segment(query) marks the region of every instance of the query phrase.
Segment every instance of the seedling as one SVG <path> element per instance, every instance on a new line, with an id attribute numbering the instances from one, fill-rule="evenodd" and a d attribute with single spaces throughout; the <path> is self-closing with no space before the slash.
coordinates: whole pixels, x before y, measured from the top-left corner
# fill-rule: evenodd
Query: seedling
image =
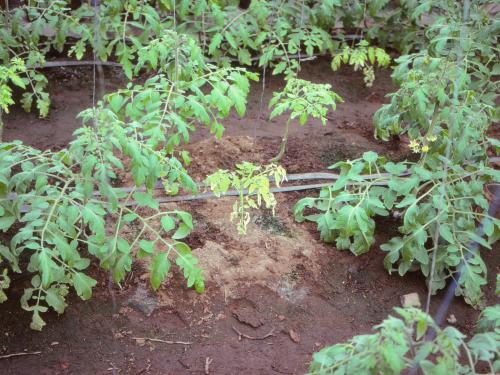
<path id="1" fill-rule="evenodd" d="M 354 68 L 354 71 L 362 70 L 364 76 L 364 80 L 367 87 L 371 87 L 375 79 L 374 70 L 375 63 L 380 67 L 387 67 L 390 62 L 390 56 L 381 48 L 370 46 L 368 42 L 362 39 L 354 49 L 345 44 L 341 52 L 334 55 L 331 64 L 332 70 L 337 71 L 342 64 L 348 64 Z"/>
<path id="2" fill-rule="evenodd" d="M 280 166 L 272 164 L 260 166 L 248 162 L 244 162 L 236 165 L 235 171 L 219 170 L 206 178 L 206 185 L 219 197 L 228 192 L 231 187 L 238 192 L 238 200 L 234 203 L 231 215 L 231 222 L 237 222 L 237 227 L 238 233 L 244 235 L 247 231 L 247 226 L 250 221 L 250 215 L 249 210 L 260 208 L 263 202 L 266 209 L 272 209 L 273 216 L 277 202 L 273 194 L 270 189 L 272 179 L 278 188 L 282 182 L 286 180 L 286 171 Z"/>
<path id="3" fill-rule="evenodd" d="M 288 139 L 290 122 L 298 117 L 300 126 L 304 126 L 310 118 L 316 118 L 320 120 L 323 126 L 326 126 L 328 112 L 336 110 L 337 102 L 342 102 L 343 100 L 340 96 L 331 90 L 331 85 L 327 84 L 317 84 L 305 80 L 294 78 L 288 80 L 283 91 L 275 93 L 268 106 L 273 109 L 269 118 L 272 119 L 288 111 L 290 114 L 286 124 L 279 152 L 275 157 L 271 159 L 271 162 L 278 162 L 284 155 Z"/>

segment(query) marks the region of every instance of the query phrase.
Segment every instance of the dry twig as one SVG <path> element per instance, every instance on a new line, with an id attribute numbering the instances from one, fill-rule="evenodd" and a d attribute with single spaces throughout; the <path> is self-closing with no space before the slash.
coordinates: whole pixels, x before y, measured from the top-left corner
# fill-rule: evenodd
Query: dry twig
<path id="1" fill-rule="evenodd" d="M 247 335 L 241 332 L 234 326 L 232 326 L 232 329 L 237 333 L 239 337 L 238 338 L 240 342 L 242 338 L 246 338 L 252 340 L 263 340 L 269 337 L 274 336 L 274 333 L 275 327 L 272 328 L 269 333 L 261 337 L 255 337 Z"/>
<path id="2" fill-rule="evenodd" d="M 43 352 L 39 351 L 36 351 L 38 352 L 25 352 L 13 353 L 5 355 L 1 355 L 0 358 L 1 359 L 6 359 L 14 357 L 30 355 L 39 355 Z"/>
<path id="3" fill-rule="evenodd" d="M 173 344 L 186 345 L 190 345 L 193 343 L 191 342 L 178 341 L 164 340 L 155 338 L 139 337 L 133 337 L 130 339 L 137 340 L 135 341 L 140 340 L 155 342 L 158 342 L 166 344 Z"/>
<path id="4" fill-rule="evenodd" d="M 205 364 L 205 375 L 209 375 L 210 371 L 209 369 L 210 365 L 213 361 L 213 359 L 209 357 L 206 357 Z"/>

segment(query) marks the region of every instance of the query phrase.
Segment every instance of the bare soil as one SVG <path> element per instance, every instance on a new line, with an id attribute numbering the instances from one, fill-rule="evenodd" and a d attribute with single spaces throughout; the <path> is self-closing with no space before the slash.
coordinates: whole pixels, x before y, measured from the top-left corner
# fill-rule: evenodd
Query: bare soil
<path id="1" fill-rule="evenodd" d="M 91 270 L 99 282 L 90 301 L 83 302 L 72 296 L 68 309 L 62 316 L 52 313 L 46 314 L 47 325 L 41 333 L 29 330 L 30 314 L 21 309 L 22 279 L 9 292 L 9 300 L 0 307 L 0 355 L 22 352 L 42 352 L 38 354 L 0 359 L 0 374 L 300 374 L 306 372 L 312 353 L 324 346 L 345 340 L 356 334 L 368 333 L 373 325 L 382 321 L 400 302 L 401 295 L 417 291 L 421 300 L 425 301 L 426 287 L 421 275 L 413 273 L 403 277 L 388 274 L 382 263 L 384 255 L 378 246 L 395 234 L 399 223 L 395 218 L 378 221 L 377 242 L 369 253 L 359 257 L 322 243 L 313 225 L 293 222 L 292 205 L 301 198 L 316 191 L 279 194 L 276 216 L 264 210 L 254 213 L 247 236 L 239 236 L 228 218 L 233 201 L 229 198 L 169 205 L 192 212 L 196 230 L 186 239 L 205 271 L 207 290 L 202 296 L 186 288 L 181 275 L 174 271 L 155 294 L 147 286 L 148 274 L 139 262 L 121 287 L 109 284 L 107 273 L 97 269 Z M 393 158 L 403 157 L 408 151 L 403 143 L 382 143 L 373 139 L 371 115 L 384 101 L 384 95 L 394 89 L 387 71 L 379 71 L 373 88 L 365 88 L 361 75 L 346 69 L 333 74 L 325 61 L 318 60 L 304 66 L 302 77 L 318 82 L 328 82 L 345 99 L 325 128 L 318 123 L 292 126 L 289 143 L 283 164 L 290 173 L 322 171 L 337 160 L 357 157 L 367 150 L 374 150 Z M 284 123 L 283 119 L 268 121 L 267 103 L 273 92 L 284 86 L 280 77 L 267 77 L 264 93 L 260 84 L 254 84 L 249 100 L 247 117 L 241 119 L 235 115 L 226 120 L 226 132 L 221 140 L 215 140 L 202 128 L 187 147 L 193 159 L 189 171 L 197 181 L 219 168 L 229 169 L 242 160 L 264 163 L 277 152 Z M 20 139 L 36 148 L 64 148 L 81 122 L 74 118 L 78 112 L 92 105 L 91 69 L 79 68 L 54 71 L 50 89 L 54 106 L 47 120 L 42 120 L 17 108 L 7 118 L 6 139 Z M 450 311 L 457 319 L 456 327 L 467 333 L 471 332 L 478 313 L 458 298 L 451 303 Z M 490 253 L 485 253 L 491 281 L 485 289 L 489 302 L 494 301 L 493 278 L 499 271 L 499 259 Z M 123 85 L 120 71 L 105 69 L 106 91 Z M 443 297 L 442 293 L 433 298 L 431 311 L 436 312 Z"/>

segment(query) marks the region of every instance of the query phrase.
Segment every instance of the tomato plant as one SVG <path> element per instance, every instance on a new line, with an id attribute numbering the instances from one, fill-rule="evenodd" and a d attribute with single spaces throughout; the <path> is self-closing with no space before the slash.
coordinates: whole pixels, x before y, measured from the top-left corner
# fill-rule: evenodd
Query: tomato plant
<path id="1" fill-rule="evenodd" d="M 298 117 L 299 123 L 302 127 L 310 118 L 318 118 L 321 122 L 323 126 L 326 126 L 328 110 L 335 111 L 337 102 L 342 102 L 343 100 L 340 96 L 331 90 L 331 85 L 327 84 L 317 84 L 304 80 L 290 77 L 283 91 L 274 93 L 273 97 L 268 104 L 272 109 L 270 116 L 271 119 L 286 112 L 290 112 L 285 128 L 279 153 L 270 161 L 277 162 L 282 158 L 285 152 L 286 146 L 288 139 L 290 122 Z"/>
<path id="2" fill-rule="evenodd" d="M 47 79 L 40 69 L 45 65 L 47 53 L 54 51 L 81 59 L 92 51 L 95 58 L 101 61 L 116 60 L 121 64 L 127 77 L 132 80 L 138 73 L 136 62 L 140 61 L 146 51 L 150 52 L 164 42 L 169 43 L 167 36 L 171 30 L 194 37 L 201 47 L 204 54 L 208 54 L 219 65 L 228 67 L 231 59 L 237 59 L 240 64 L 251 65 L 256 62 L 259 67 L 271 67 L 274 74 L 284 73 L 289 77 L 295 76 L 300 68 L 300 62 L 303 57 L 311 57 L 317 53 L 329 53 L 336 56 L 347 51 L 349 39 L 340 31 L 332 39 L 332 31 L 340 21 L 346 30 L 352 30 L 357 38 L 364 38 L 369 41 L 378 41 L 380 45 L 404 45 L 405 49 L 411 46 L 408 35 L 414 36 L 418 17 L 410 17 L 411 12 L 420 2 L 401 1 L 400 8 L 391 9 L 385 1 L 375 0 L 361 2 L 357 0 L 319 1 L 252 1 L 248 9 L 241 10 L 234 1 L 209 1 L 163 0 L 159 1 L 131 0 L 122 1 L 112 0 L 100 2 L 95 7 L 84 0 L 75 10 L 70 0 L 32 0 L 21 6 L 10 9 L 0 9 L 0 59 L 6 67 L 14 57 L 23 59 L 26 68 L 21 75 L 25 89 L 22 101 L 24 108 L 29 111 L 34 102 L 41 116 L 47 116 L 51 101 L 47 91 Z M 407 24 L 406 33 L 397 32 L 401 40 L 390 40 L 390 29 L 401 23 Z M 367 65 L 364 69 L 369 83 L 373 78 L 373 71 Z M 379 25 L 385 22 L 384 31 Z"/>
<path id="3" fill-rule="evenodd" d="M 462 295 L 469 304 L 480 307 L 482 300 L 481 286 L 486 284 L 486 266 L 480 254 L 471 247 L 474 242 L 489 250 L 500 236 L 500 221 L 488 214 L 489 203 L 485 195 L 485 184 L 500 181 L 499 172 L 488 165 L 488 149 L 498 147 L 498 141 L 486 137 L 487 129 L 498 117 L 494 102 L 499 83 L 491 78 L 495 75 L 498 50 L 493 46 L 495 22 L 484 15 L 483 11 L 477 3 L 471 9 L 470 22 L 460 22 L 462 4 L 441 2 L 442 14 L 428 30 L 428 49 L 398 58 L 393 77 L 400 86 L 399 90 L 389 95 L 391 103 L 383 106 L 374 114 L 375 135 L 386 140 L 391 136 L 406 134 L 410 137 L 410 148 L 420 156 L 418 162 L 390 162 L 372 152 L 366 152 L 361 159 L 336 163 L 331 168 L 340 169 L 340 178 L 330 187 L 323 189 L 318 198 L 304 198 L 296 204 L 295 213 L 297 220 L 310 220 L 316 222 L 323 240 L 336 243 L 338 249 L 348 249 L 357 255 L 367 252 L 374 243 L 375 215 L 387 216 L 391 210 L 397 210 L 403 221 L 399 229 L 400 235 L 379 247 L 387 253 L 384 263 L 389 272 L 396 271 L 402 276 L 416 265 L 426 277 L 430 291 L 434 293 L 445 286 L 447 280 L 458 276 L 456 294 Z M 479 221 L 484 221 L 484 234 L 478 235 L 475 229 Z M 316 213 L 304 216 L 304 209 L 314 208 Z M 361 176 L 364 172 L 372 176 L 368 179 Z M 460 265 L 464 265 L 464 272 L 458 272 Z M 414 12 L 422 12 L 425 7 L 421 7 Z"/>
<path id="4" fill-rule="evenodd" d="M 162 210 L 152 188 L 160 181 L 166 194 L 176 195 L 182 190 L 197 191 L 185 168 L 190 159 L 183 147 L 201 125 L 220 138 L 224 130 L 222 122 L 233 111 L 244 117 L 251 80 L 258 80 L 258 75 L 240 66 L 257 68 L 285 76 L 287 86 L 270 100 L 271 118 L 289 113 L 276 163 L 284 156 L 292 119 L 302 125 L 315 118 L 325 126 L 328 114 L 343 100 L 329 85 L 300 79 L 302 61 L 328 54 L 333 72 L 344 63 L 363 73 L 367 87 L 373 84 L 375 67 L 388 67 L 391 61 L 388 50 L 400 53 L 392 77 L 398 88 L 374 116 L 375 136 L 383 140 L 408 137 L 417 161 L 393 162 L 369 150 L 359 159 L 339 162 L 331 167 L 340 171 L 339 179 L 316 197 L 303 198 L 293 210 L 297 221 L 310 220 L 317 224 L 321 239 L 360 256 L 375 244 L 376 216 L 394 215 L 402 218 L 398 235 L 379 247 L 387 253 L 384 264 L 388 271 L 404 275 L 411 269 L 420 269 L 432 293 L 442 289 L 450 278 L 458 281 L 457 293 L 473 306 L 482 306 L 482 287 L 486 282 L 486 266 L 480 253 L 471 248 L 474 241 L 489 249 L 500 235 L 500 221 L 489 216 L 485 185 L 499 180 L 499 172 L 488 165 L 488 155 L 498 151 L 499 142 L 485 135 L 497 118 L 498 73 L 497 22 L 484 12 L 485 1 L 474 2 L 469 13 L 457 1 L 401 0 L 255 1 L 241 9 L 237 1 L 140 0 L 85 2 L 74 8 L 69 0 L 34 0 L 13 9 L 0 9 L 0 116 L 15 104 L 14 86 L 22 92 L 20 101 L 26 111 L 35 106 L 42 117 L 49 115 L 50 103 L 43 67 L 53 54 L 83 59 L 91 54 L 94 63 L 112 60 L 120 64 L 129 82 L 79 115 L 84 123 L 67 149 L 57 152 L 37 150 L 17 142 L 0 143 L 0 228 L 9 239 L 0 245 L 0 302 L 6 299 L 4 291 L 11 286 L 10 272 L 25 272 L 33 277 L 21 300 L 23 308 L 33 313 L 32 328 L 41 329 L 45 323 L 40 315 L 50 308 L 62 314 L 71 287 L 83 299 L 89 298 L 96 281 L 89 270 L 92 259 L 111 272 L 115 281 L 120 284 L 136 258 L 147 258 L 152 288 L 158 289 L 174 262 L 181 270 L 190 286 L 201 292 L 204 288 L 203 274 L 184 239 L 194 227 L 188 211 Z M 206 184 L 220 197 L 232 186 L 239 194 L 231 215 L 240 233 L 245 233 L 250 209 L 263 205 L 274 210 L 276 201 L 270 189 L 270 177 L 277 185 L 285 179 L 285 169 L 274 164 L 259 166 L 244 162 L 233 171 L 221 170 L 207 177 Z M 411 327 L 434 324 L 418 311 L 399 311 L 403 319 L 390 319 L 388 325 Z M 114 183 L 119 173 L 130 169 L 134 184 L 129 190 L 116 188 Z M 388 368 L 400 368 L 406 352 L 386 359 Z M 355 340 L 349 353 L 342 352 L 342 361 L 349 361 L 359 342 Z M 442 331 L 439 337 L 453 341 L 459 334 Z M 484 222 L 484 234 L 476 234 L 478 221 Z M 454 362 L 456 352 L 441 354 Z M 367 341 L 378 344 L 381 336 Z M 430 348 L 438 354 L 440 346 Z"/>
<path id="5" fill-rule="evenodd" d="M 486 363 L 492 374 L 500 371 L 500 358 L 498 354 L 500 318 L 500 305 L 487 307 L 478 322 L 477 332 L 468 341 L 465 335 L 452 326 L 441 328 L 430 316 L 415 308 L 395 309 L 399 317 L 390 316 L 380 324 L 374 327 L 376 333 L 352 337 L 349 342 L 333 345 L 313 354 L 313 359 L 308 374 L 348 374 L 352 373 L 373 374 L 399 374 L 404 371 L 421 369 L 424 374 L 478 374 L 482 364 Z M 460 364 L 460 355 L 462 351 L 466 352 L 467 360 L 464 364 Z M 431 334 L 433 339 L 427 339 Z"/>
<path id="6" fill-rule="evenodd" d="M 400 235 L 379 247 L 388 253 L 383 263 L 389 272 L 397 271 L 401 277 L 416 265 L 429 280 L 431 272 L 434 232 L 439 230 L 438 255 L 431 287 L 434 292 L 445 287 L 447 280 L 459 274 L 457 293 L 464 296 L 467 302 L 473 305 L 480 305 L 482 295 L 481 288 L 486 282 L 486 267 L 480 254 L 472 250 L 471 243 L 475 240 L 489 250 L 500 234 L 500 221 L 492 216 L 486 221 L 484 237 L 479 237 L 475 232 L 476 223 L 488 215 L 488 203 L 484 196 L 484 186 L 486 181 L 499 180 L 497 171 L 480 162 L 471 166 L 454 167 L 445 177 L 439 164 L 415 163 L 392 163 L 372 152 L 366 152 L 361 159 L 337 163 L 331 167 L 340 169 L 340 178 L 333 185 L 323 189 L 317 198 L 304 198 L 296 204 L 294 211 L 297 221 L 309 220 L 316 222 L 322 239 L 327 242 L 335 242 L 337 249 L 348 249 L 357 256 L 369 251 L 375 241 L 375 216 L 388 216 L 391 210 L 397 210 L 404 220 L 399 228 Z M 446 205 L 443 211 L 438 211 L 442 187 L 446 188 Z M 458 274 L 458 264 L 466 263 L 465 271 Z M 305 208 L 313 208 L 316 213 L 304 215 Z M 362 174 L 370 176 L 368 180 Z"/>
<path id="7" fill-rule="evenodd" d="M 263 201 L 266 208 L 271 208 L 274 214 L 277 203 L 273 194 L 270 190 L 270 179 L 273 179 L 277 187 L 286 179 L 286 172 L 282 167 L 272 164 L 264 166 L 259 166 L 246 162 L 236 165 L 235 171 L 219 170 L 207 177 L 205 181 L 206 185 L 212 190 L 218 198 L 228 192 L 230 188 L 234 188 L 238 194 L 238 200 L 234 203 L 231 215 L 231 221 L 237 221 L 237 229 L 239 234 L 246 234 L 247 230 L 247 226 L 250 221 L 250 215 L 249 210 L 259 208 Z M 252 198 L 255 194 L 256 199 Z"/>
<path id="8" fill-rule="evenodd" d="M 180 240 L 187 236 L 192 228 L 191 216 L 184 211 L 161 211 L 151 191 L 157 179 L 161 179 L 167 188 L 170 184 L 178 184 L 191 191 L 196 188 L 178 160 L 167 155 L 165 151 L 156 151 L 143 141 L 144 135 L 132 127 L 126 128 L 113 123 L 102 123 L 98 128 L 84 127 L 75 132 L 77 137 L 67 149 L 58 152 L 40 151 L 15 142 L 2 144 L 0 151 L 0 229 L 4 232 L 11 230 L 13 235 L 8 246 L 0 245 L 0 255 L 13 272 L 28 272 L 32 274 L 31 287 L 27 288 L 21 300 L 24 309 L 33 312 L 32 329 L 41 329 L 44 323 L 40 315 L 50 307 L 59 313 L 63 312 L 66 305 L 65 298 L 71 285 L 82 299 L 88 299 L 96 281 L 85 272 L 92 258 L 96 258 L 102 267 L 111 271 L 115 282 L 121 282 L 130 270 L 133 256 L 151 257 L 150 270 L 152 286 L 157 289 L 169 270 L 169 254 L 175 255 L 176 264 L 183 270 L 189 286 L 193 286 L 199 291 L 203 291 L 203 279 L 188 246 Z M 116 171 L 125 169 L 124 164 L 116 157 L 120 154 L 129 157 L 136 186 L 127 192 L 113 186 L 110 181 L 116 177 Z M 133 226 L 132 236 L 128 239 L 120 233 L 127 227 Z M 106 224 L 106 215 L 114 218 L 114 225 Z M 161 220 L 162 228 L 153 225 L 154 220 Z M 132 199 L 137 206 L 130 206 Z"/>
<path id="9" fill-rule="evenodd" d="M 89 299 L 96 281 L 88 271 L 92 259 L 96 259 L 101 267 L 110 271 L 115 282 L 120 283 L 129 271 L 135 258 L 148 258 L 151 287 L 158 289 L 174 261 L 186 278 L 188 286 L 200 292 L 204 290 L 203 275 L 187 244 L 182 241 L 193 228 L 191 214 L 178 210 L 166 211 L 161 209 L 153 194 L 153 188 L 159 180 L 168 194 L 176 194 L 181 189 L 194 192 L 198 189 L 174 154 L 182 139 L 187 142 L 198 121 L 207 126 L 219 137 L 223 130 L 220 120 L 228 115 L 232 107 L 243 116 L 249 87 L 248 78 L 256 79 L 256 75 L 239 68 L 218 68 L 208 63 L 195 42 L 188 36 L 165 31 L 143 46 L 137 45 L 137 68 L 126 75 L 137 74 L 141 66 L 157 73 L 143 84 L 132 84 L 106 96 L 96 106 L 80 113 L 84 126 L 75 132 L 75 139 L 67 149 L 57 152 L 37 150 L 17 142 L 2 143 L 0 149 L 0 230 L 9 234 L 10 243 L 0 245 L 0 258 L 4 267 L 1 278 L 1 301 L 6 299 L 5 291 L 10 285 L 9 272 L 29 272 L 32 276 L 30 286 L 26 288 L 21 299 L 22 308 L 33 313 L 31 328 L 41 330 L 45 324 L 41 314 L 51 308 L 60 314 L 64 311 L 70 286 L 83 299 Z M 15 57 L 10 67 L 2 67 L 2 108 L 5 112 L 13 102 L 8 82 L 24 87 L 29 77 L 18 77 L 26 71 L 22 59 Z M 115 188 L 113 183 L 119 172 L 130 168 L 135 186 L 127 190 Z M 66 10 L 49 5 L 42 14 L 47 15 L 54 11 L 61 12 Z M 183 163 L 189 158 L 182 150 Z M 208 94 L 205 87 L 212 87 Z"/>
<path id="10" fill-rule="evenodd" d="M 355 71 L 362 69 L 366 86 L 371 87 L 375 79 L 374 70 L 373 66 L 376 64 L 380 67 L 387 67 L 390 62 L 390 56 L 381 48 L 369 46 L 369 43 L 362 39 L 355 48 L 351 48 L 347 45 L 345 45 L 340 53 L 334 56 L 331 66 L 332 66 L 332 70 L 336 71 L 342 63 L 352 65 Z"/>

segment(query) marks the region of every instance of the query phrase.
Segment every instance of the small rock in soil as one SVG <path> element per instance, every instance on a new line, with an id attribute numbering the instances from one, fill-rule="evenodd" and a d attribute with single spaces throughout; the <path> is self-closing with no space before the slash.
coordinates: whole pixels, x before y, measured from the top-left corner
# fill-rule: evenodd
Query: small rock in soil
<path id="1" fill-rule="evenodd" d="M 450 314 L 450 315 L 447 320 L 449 324 L 456 324 L 458 320 L 457 319 L 454 314 Z"/>
<path id="2" fill-rule="evenodd" d="M 420 308 L 421 304 L 418 293 L 408 293 L 410 294 L 403 295 L 401 298 L 401 303 L 402 307 L 406 308 L 413 307 Z"/>

